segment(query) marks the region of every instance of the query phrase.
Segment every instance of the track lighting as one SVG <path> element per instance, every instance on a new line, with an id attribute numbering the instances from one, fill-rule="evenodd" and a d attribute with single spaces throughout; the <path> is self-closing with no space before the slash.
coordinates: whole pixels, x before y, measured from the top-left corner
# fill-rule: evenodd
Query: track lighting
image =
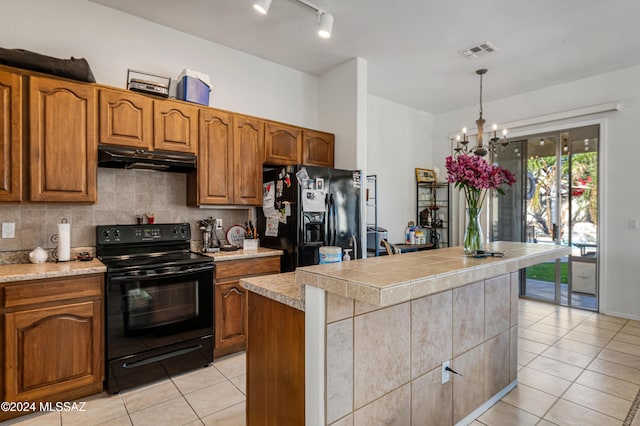
<path id="1" fill-rule="evenodd" d="M 326 39 L 331 37 L 331 35 L 334 19 L 333 15 L 329 13 L 318 11 L 319 22 L 318 31 L 318 35 L 322 38 Z"/>
<path id="2" fill-rule="evenodd" d="M 253 6 L 255 10 L 264 15 L 268 13 L 272 0 L 256 0 Z"/>
<path id="3" fill-rule="evenodd" d="M 322 38 L 327 39 L 331 37 L 334 20 L 334 16 L 332 14 L 325 11 L 305 0 L 293 0 L 296 2 L 314 10 L 317 14 L 318 20 L 318 36 Z M 256 11 L 264 15 L 268 13 L 272 0 L 256 0 L 253 6 Z"/>

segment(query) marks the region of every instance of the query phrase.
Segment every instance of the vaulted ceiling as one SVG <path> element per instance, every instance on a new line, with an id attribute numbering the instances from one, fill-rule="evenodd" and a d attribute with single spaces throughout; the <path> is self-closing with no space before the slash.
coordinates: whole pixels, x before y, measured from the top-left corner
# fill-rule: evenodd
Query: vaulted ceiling
<path id="1" fill-rule="evenodd" d="M 430 113 L 439 113 L 478 104 L 478 80 L 475 69 L 489 68 L 484 78 L 484 100 L 488 101 L 640 64 L 640 3 L 635 0 L 483 0 L 313 0 L 314 5 L 333 14 L 335 21 L 331 39 L 320 39 L 316 33 L 317 18 L 314 11 L 294 0 L 274 0 L 267 16 L 261 15 L 252 10 L 253 0 L 90 0 L 199 37 L 318 76 L 353 57 L 365 58 L 368 64 L 368 93 L 375 95 Z M 467 59 L 458 52 L 487 41 L 496 47 L 496 52 L 474 59 Z"/>

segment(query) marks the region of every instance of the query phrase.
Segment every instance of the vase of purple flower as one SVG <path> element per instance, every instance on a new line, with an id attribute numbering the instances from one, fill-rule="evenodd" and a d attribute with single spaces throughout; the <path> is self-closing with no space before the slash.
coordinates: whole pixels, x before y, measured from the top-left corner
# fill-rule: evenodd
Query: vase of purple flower
<path id="1" fill-rule="evenodd" d="M 464 252 L 468 254 L 483 248 L 483 241 L 482 228 L 480 222 L 480 214 L 483 203 L 489 190 L 495 190 L 500 194 L 504 194 L 503 185 L 511 186 L 515 181 L 515 174 L 501 167 L 492 165 L 479 156 L 467 154 L 460 154 L 456 156 L 448 156 L 445 163 L 448 174 L 447 180 L 464 193 L 466 202 L 468 221 L 463 244 Z"/>
<path id="2" fill-rule="evenodd" d="M 466 254 L 471 254 L 479 250 L 483 250 L 484 244 L 482 228 L 480 224 L 480 218 L 481 208 L 467 208 L 467 220 L 468 218 L 467 226 L 465 230 L 463 247 Z"/>

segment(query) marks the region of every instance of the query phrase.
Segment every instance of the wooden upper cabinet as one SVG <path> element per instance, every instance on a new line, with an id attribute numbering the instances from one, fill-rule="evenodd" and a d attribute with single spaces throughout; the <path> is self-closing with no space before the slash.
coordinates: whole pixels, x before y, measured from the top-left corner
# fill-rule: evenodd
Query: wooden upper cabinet
<path id="1" fill-rule="evenodd" d="M 279 165 L 287 165 L 300 164 L 302 157 L 302 130 L 291 126 L 267 122 L 265 126 L 265 163 Z"/>
<path id="2" fill-rule="evenodd" d="M 154 101 L 154 127 L 155 131 L 153 148 L 157 150 L 162 150 L 184 152 L 196 154 L 198 141 L 198 107 L 193 106 L 178 102 L 172 101 L 165 100 L 161 101 Z"/>
<path id="3" fill-rule="evenodd" d="M 69 82 L 64 80 L 36 77 L 31 77 L 29 92 L 30 136 L 29 142 L 30 152 L 30 201 L 57 202 L 96 202 L 97 160 L 97 90 L 94 85 Z"/>
<path id="4" fill-rule="evenodd" d="M 302 157 L 302 163 L 306 165 L 322 166 L 327 167 L 334 167 L 334 134 L 309 130 L 303 130 Z"/>
<path id="5" fill-rule="evenodd" d="M 23 77 L 18 74 L 0 71 L 0 197 L 0 201 L 21 201 L 23 197 L 22 163 L 23 159 L 22 146 L 22 85 Z"/>
<path id="6" fill-rule="evenodd" d="M 233 187 L 234 191 L 234 204 L 241 205 L 253 205 L 257 206 L 262 204 L 262 171 L 264 155 L 264 122 L 258 119 L 241 116 L 234 116 L 234 140 L 233 147 L 234 183 Z"/>
<path id="7" fill-rule="evenodd" d="M 217 204 L 228 205 L 233 204 L 233 126 L 231 114 L 211 109 L 201 109 L 199 123 L 199 144 L 197 172 L 192 172 L 188 177 L 188 195 L 187 200 L 189 205 Z"/>
<path id="8" fill-rule="evenodd" d="M 146 96 L 127 91 L 101 89 L 99 103 L 100 137 L 99 143 L 103 144 L 124 146 L 150 150 L 153 144 L 153 100 Z"/>

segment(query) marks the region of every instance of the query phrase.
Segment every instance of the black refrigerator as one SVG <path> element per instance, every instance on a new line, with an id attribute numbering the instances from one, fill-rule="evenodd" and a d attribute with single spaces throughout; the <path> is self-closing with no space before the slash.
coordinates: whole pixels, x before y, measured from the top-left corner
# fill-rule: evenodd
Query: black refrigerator
<path id="1" fill-rule="evenodd" d="M 262 247 L 284 250 L 284 254 L 281 259 L 281 272 L 291 272 L 298 266 L 305 266 L 319 264 L 319 249 L 323 246 L 338 246 L 344 249 L 351 249 L 350 255 L 351 259 L 362 258 L 361 237 L 361 170 L 343 170 L 328 168 L 298 165 L 265 168 L 263 174 L 263 207 L 257 209 L 256 226 Z"/>

